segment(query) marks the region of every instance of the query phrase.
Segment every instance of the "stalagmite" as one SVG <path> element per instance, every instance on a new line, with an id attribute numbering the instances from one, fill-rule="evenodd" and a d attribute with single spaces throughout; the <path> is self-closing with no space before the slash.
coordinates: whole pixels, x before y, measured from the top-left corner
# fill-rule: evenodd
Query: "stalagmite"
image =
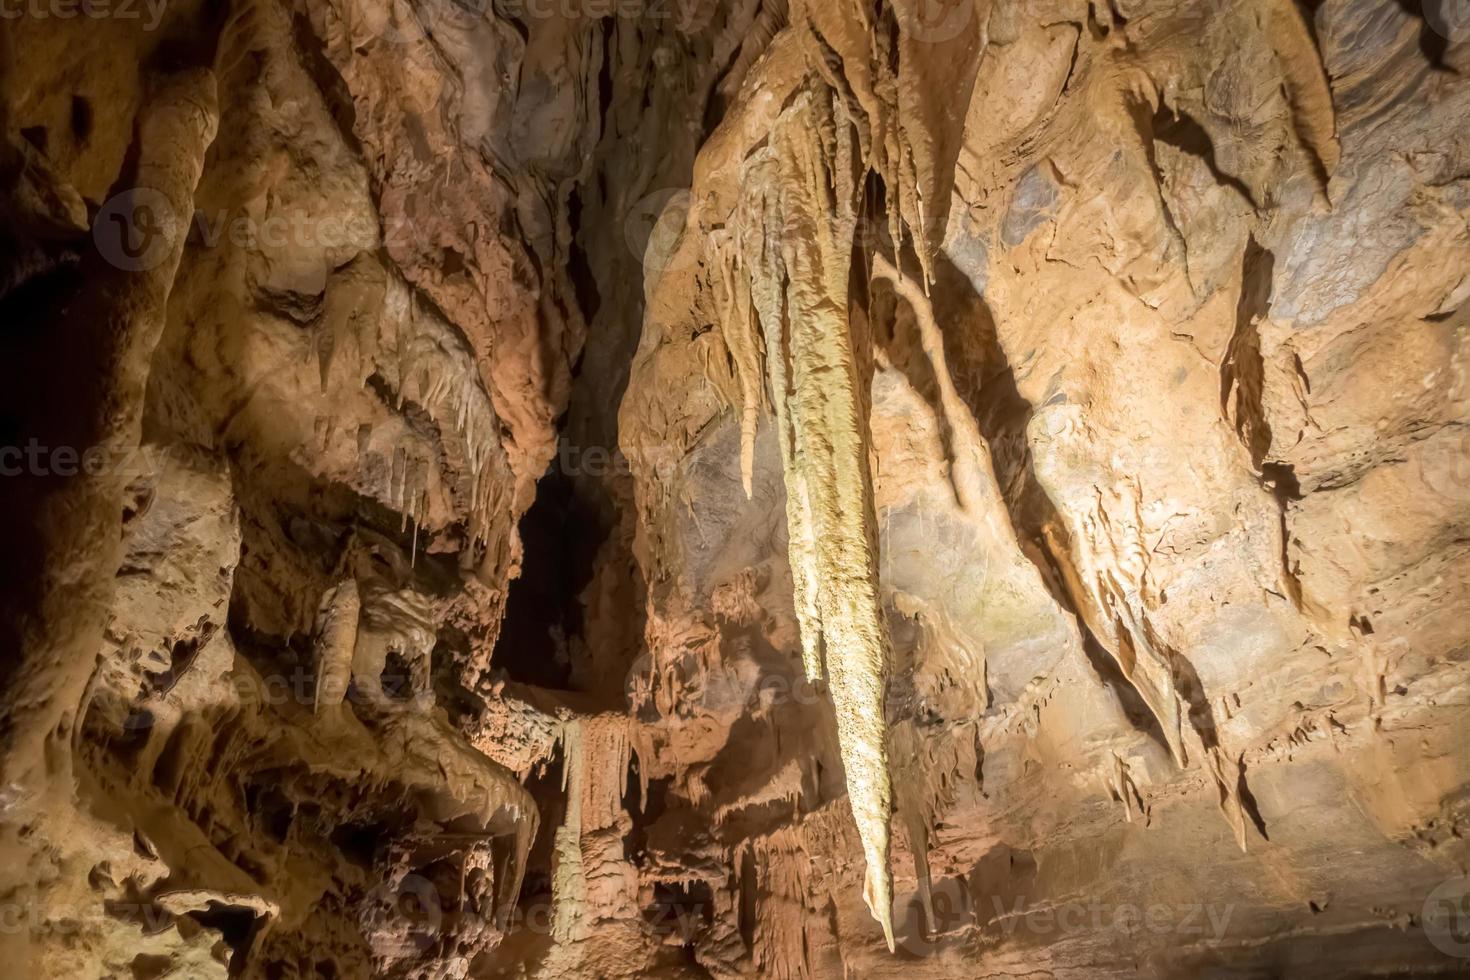
<path id="1" fill-rule="evenodd" d="M 314 710 L 320 715 L 325 709 L 341 705 L 346 696 L 351 677 L 361 610 L 360 594 L 356 581 L 350 577 L 323 596 L 320 613 L 320 627 L 317 640 L 318 658 L 318 674 L 314 700 Z"/>
<path id="2" fill-rule="evenodd" d="M 581 852 L 584 786 L 586 779 L 581 721 L 572 718 L 564 723 L 561 738 L 563 754 L 563 774 L 562 787 L 567 802 L 563 823 L 556 831 L 553 846 L 554 855 L 552 868 L 554 905 L 552 933 L 558 943 L 569 943 L 583 937 L 587 887 Z"/>
<path id="3" fill-rule="evenodd" d="M 1136 791 L 1127 763 L 1122 757 L 1114 752 L 1113 759 L 1113 765 L 1109 774 L 1112 792 L 1117 796 L 1123 807 L 1126 822 L 1132 823 L 1133 819 Z"/>
<path id="4" fill-rule="evenodd" d="M 553 895 L 554 899 L 553 934 L 562 944 L 580 939 L 597 918 L 616 914 L 625 895 L 619 894 L 619 867 L 610 866 L 622 863 L 620 838 L 628 819 L 622 802 L 633 748 L 630 718 L 621 714 L 600 714 L 565 720 L 561 737 L 564 763 L 563 786 L 567 801 L 566 816 L 554 839 Z M 610 862 L 602 846 L 611 841 L 617 842 L 618 860 Z"/>

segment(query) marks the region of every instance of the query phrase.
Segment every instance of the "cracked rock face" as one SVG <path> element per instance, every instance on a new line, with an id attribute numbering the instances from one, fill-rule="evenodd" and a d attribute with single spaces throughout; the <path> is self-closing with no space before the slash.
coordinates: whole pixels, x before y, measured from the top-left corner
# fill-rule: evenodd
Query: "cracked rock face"
<path id="1" fill-rule="evenodd" d="M 26 3 L 0 19 L 0 642 L 0 957 L 14 976 L 99 978 L 1198 977 L 1462 976 L 1470 969 L 1470 74 L 1467 0 L 698 0 L 619 4 L 430 0 L 191 0 L 126 8 Z"/>

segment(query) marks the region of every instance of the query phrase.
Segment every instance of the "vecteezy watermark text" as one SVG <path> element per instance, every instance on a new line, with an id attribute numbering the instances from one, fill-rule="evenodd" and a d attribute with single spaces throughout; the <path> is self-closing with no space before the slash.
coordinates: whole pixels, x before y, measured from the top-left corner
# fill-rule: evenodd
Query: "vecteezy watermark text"
<path id="1" fill-rule="evenodd" d="M 0 20 L 17 20 L 25 18 L 43 20 L 70 20 L 77 19 L 142 21 L 143 31 L 155 31 L 161 22 L 169 0 L 0 0 Z"/>
<path id="2" fill-rule="evenodd" d="M 93 222 L 93 240 L 101 257 L 116 268 L 130 272 L 143 272 L 159 266 L 168 256 L 182 232 L 194 248 L 213 249 L 225 244 L 241 249 L 304 249 L 372 251 L 380 247 L 390 248 L 413 241 L 413 223 L 402 217 L 379 218 L 375 213 L 339 214 L 303 208 L 282 208 L 260 216 L 223 209 L 193 211 L 187 223 L 181 222 L 175 208 L 161 192 L 143 186 L 119 193 L 104 203 Z"/>
<path id="3" fill-rule="evenodd" d="M 1006 937 L 1023 935 L 1051 941 L 1074 935 L 1111 936 L 1130 939 L 1145 935 L 1219 941 L 1227 934 L 1235 908 L 1231 903 L 1108 902 L 1098 898 L 1057 902 L 1032 900 L 1024 894 L 1009 898 L 992 894 L 987 901 L 975 900 L 960 878 L 948 878 L 934 883 L 929 900 L 932 922 L 917 894 L 896 904 L 894 919 L 899 946 L 916 955 L 926 956 L 962 942 L 966 934 L 974 929 L 997 930 Z"/>
<path id="4" fill-rule="evenodd" d="M 100 445 L 81 450 L 73 446 L 51 446 L 31 437 L 24 445 L 0 446 L 0 477 L 72 477 L 81 474 L 97 476 L 105 473 L 129 477 L 148 476 L 156 472 L 158 451 L 144 445 L 126 452 L 119 452 Z"/>

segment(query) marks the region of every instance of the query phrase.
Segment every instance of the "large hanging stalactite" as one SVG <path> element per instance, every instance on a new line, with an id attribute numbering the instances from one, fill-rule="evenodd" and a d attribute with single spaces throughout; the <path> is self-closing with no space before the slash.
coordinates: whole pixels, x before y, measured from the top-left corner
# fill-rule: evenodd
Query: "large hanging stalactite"
<path id="1" fill-rule="evenodd" d="M 750 162 L 755 193 L 747 197 L 742 216 L 747 274 L 766 343 L 768 378 L 776 405 L 787 491 L 790 556 L 807 673 L 815 680 L 825 668 L 833 698 L 850 803 L 862 842 L 867 866 L 863 896 L 892 948 L 890 846 L 892 795 L 886 750 L 885 687 L 890 652 L 879 603 L 876 556 L 877 523 L 868 464 L 869 439 L 848 315 L 849 283 L 858 190 L 854 128 L 841 102 L 825 84 L 816 82 L 800 93 L 779 120 L 768 146 Z"/>

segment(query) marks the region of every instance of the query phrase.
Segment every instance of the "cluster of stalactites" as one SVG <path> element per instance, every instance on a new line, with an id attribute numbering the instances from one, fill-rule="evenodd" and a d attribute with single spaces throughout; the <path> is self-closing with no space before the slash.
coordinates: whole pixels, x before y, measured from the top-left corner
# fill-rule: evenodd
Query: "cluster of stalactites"
<path id="1" fill-rule="evenodd" d="M 742 172 L 744 191 L 733 240 L 722 252 L 735 281 L 726 294 L 727 335 L 745 334 L 731 344 L 738 370 L 754 369 L 763 340 L 766 383 L 771 391 L 786 484 L 790 558 L 805 668 L 813 681 L 827 676 L 833 698 L 850 803 L 866 857 L 865 899 L 892 947 L 890 850 L 891 788 L 887 764 L 884 698 L 889 645 L 880 610 L 876 555 L 877 524 L 868 465 L 869 436 L 856 355 L 848 324 L 849 282 L 861 173 L 854 128 L 843 103 L 829 87 L 815 81 L 782 113 L 766 146 L 748 159 Z M 744 418 L 745 473 L 749 473 L 755 414 L 748 394 Z M 753 336 L 748 310 L 753 310 L 761 335 Z M 755 387 L 742 376 L 742 392 Z"/>

